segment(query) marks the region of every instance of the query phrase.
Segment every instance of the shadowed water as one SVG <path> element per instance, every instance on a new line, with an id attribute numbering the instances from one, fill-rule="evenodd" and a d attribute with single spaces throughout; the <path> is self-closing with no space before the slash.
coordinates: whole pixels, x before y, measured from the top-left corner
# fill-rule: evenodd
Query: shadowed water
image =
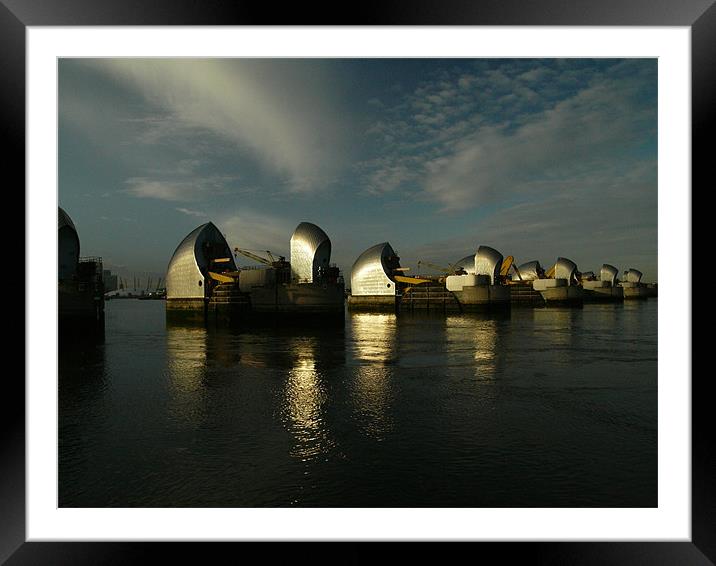
<path id="1" fill-rule="evenodd" d="M 344 325 L 226 329 L 166 324 L 163 301 L 116 300 L 106 303 L 106 338 L 103 344 L 62 343 L 59 364 L 59 505 L 65 507 L 201 506 L 494 507 L 657 506 L 657 301 L 613 305 L 587 305 L 582 309 L 516 309 L 503 316 L 348 314 Z"/>

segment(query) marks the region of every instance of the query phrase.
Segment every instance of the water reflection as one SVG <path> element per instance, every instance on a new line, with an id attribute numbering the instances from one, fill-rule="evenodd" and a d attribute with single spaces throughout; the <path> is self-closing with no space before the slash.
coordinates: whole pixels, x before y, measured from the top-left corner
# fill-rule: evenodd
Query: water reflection
<path id="1" fill-rule="evenodd" d="M 643 325 L 645 320 L 641 312 L 646 309 L 646 301 L 638 300 L 625 300 L 623 304 L 623 328 L 625 337 L 629 339 L 634 339 L 640 334 L 645 327 L 650 329 L 650 325 Z"/>
<path id="2" fill-rule="evenodd" d="M 327 393 L 322 372 L 318 364 L 317 355 L 319 350 L 318 339 L 314 336 L 290 338 L 289 351 L 293 361 L 292 366 L 288 373 L 285 386 L 283 407 L 284 421 L 294 440 L 290 452 L 291 456 L 307 461 L 327 452 L 334 444 L 330 436 L 325 414 L 325 407 L 327 399 Z"/>
<path id="3" fill-rule="evenodd" d="M 399 313 L 397 324 L 396 349 L 396 356 L 395 363 L 402 368 L 420 367 L 444 368 L 448 362 L 449 341 L 446 333 L 447 319 L 444 312 L 421 311 Z"/>
<path id="4" fill-rule="evenodd" d="M 596 303 L 588 305 L 585 311 L 589 318 L 591 326 L 601 329 L 613 329 L 617 327 L 617 322 L 623 310 L 623 303 Z"/>
<path id="5" fill-rule="evenodd" d="M 385 314 L 349 316 L 339 328 L 276 325 L 235 329 L 165 326 L 164 306 L 151 301 L 116 301 L 110 308 L 106 343 L 98 348 L 62 347 L 60 365 L 59 505 L 77 507 L 217 507 L 272 507 L 294 505 L 310 507 L 385 507 L 652 506 L 656 505 L 657 407 L 657 304 L 647 302 L 622 307 L 586 306 L 582 311 L 513 309 L 509 316 L 394 316 Z M 623 328 L 630 316 L 631 331 Z"/>
<path id="6" fill-rule="evenodd" d="M 449 345 L 449 356 L 451 365 L 474 366 L 475 377 L 480 380 L 493 380 L 497 369 L 497 364 L 499 357 L 498 334 L 499 317 L 487 315 L 452 315 L 447 317 L 446 333 Z"/>
<path id="7" fill-rule="evenodd" d="M 197 424 L 203 414 L 204 394 L 203 390 L 207 369 L 207 329 L 202 326 L 177 325 L 167 323 L 166 333 L 168 382 L 170 398 L 169 410 L 174 419 L 189 424 Z"/>
<path id="8" fill-rule="evenodd" d="M 393 314 L 373 313 L 354 313 L 351 317 L 353 355 L 356 360 L 369 362 L 392 363 L 397 360 L 396 333 L 397 316 Z"/>
<path id="9" fill-rule="evenodd" d="M 550 347 L 560 349 L 569 347 L 572 343 L 573 338 L 575 334 L 573 330 L 576 321 L 582 317 L 583 309 L 552 307 L 552 308 L 533 309 L 534 326 L 540 330 L 540 337 L 545 340 L 546 344 Z"/>
<path id="10" fill-rule="evenodd" d="M 484 370 L 494 373 L 495 367 L 497 337 L 496 324 L 494 320 L 481 321 L 476 327 L 473 336 L 475 347 L 474 359 L 477 364 L 477 370 L 481 365 Z"/>
<path id="11" fill-rule="evenodd" d="M 92 427 L 97 428 L 108 419 L 109 403 L 107 392 L 109 385 L 104 344 L 93 341 L 69 340 L 61 338 L 58 350 L 58 416 L 60 455 L 64 456 L 71 452 L 74 459 L 80 460 L 88 455 L 84 453 L 88 429 Z"/>
<path id="12" fill-rule="evenodd" d="M 208 326 L 206 333 L 206 359 L 208 367 L 216 367 L 222 369 L 233 369 L 244 362 L 243 358 L 245 354 L 244 349 L 240 347 L 241 333 L 235 329 L 229 328 L 220 328 Z"/>
<path id="13" fill-rule="evenodd" d="M 583 358 L 584 334 L 584 309 L 580 308 L 558 307 L 551 307 L 533 310 L 535 333 L 535 342 L 539 345 L 541 350 L 549 353 L 554 357 L 554 361 L 561 366 L 573 364 Z"/>
<path id="14" fill-rule="evenodd" d="M 104 444 L 105 438 L 102 434 L 111 418 L 111 404 L 112 396 L 108 394 L 110 379 L 105 345 L 101 341 L 87 340 L 80 336 L 70 336 L 60 331 L 58 350 L 58 497 L 60 506 L 81 496 L 96 465 L 97 453 Z"/>
<path id="15" fill-rule="evenodd" d="M 637 300 L 625 300 L 621 316 L 622 321 L 619 339 L 623 342 L 623 346 L 630 356 L 638 356 L 644 345 L 648 345 L 652 347 L 656 350 L 658 346 L 658 310 L 647 301 Z"/>
<path id="16" fill-rule="evenodd" d="M 259 324 L 234 328 L 172 323 L 167 322 L 167 362 L 170 399 L 169 412 L 176 422 L 196 426 L 212 419 L 210 412 L 231 410 L 223 393 L 211 390 L 224 388 L 227 393 L 238 394 L 256 380 L 257 369 L 279 377 L 280 383 L 263 382 L 274 392 L 263 401 L 274 404 L 274 411 L 267 407 L 268 412 L 280 415 L 282 425 L 292 438 L 289 452 L 292 457 L 307 461 L 327 452 L 334 446 L 326 419 L 326 406 L 329 395 L 324 375 L 344 360 L 343 347 L 343 327 L 328 326 Z"/>
<path id="17" fill-rule="evenodd" d="M 354 378 L 350 383 L 350 393 L 354 408 L 355 419 L 361 431 L 368 436 L 380 442 L 393 428 L 391 408 L 394 398 L 392 380 L 394 371 L 392 366 L 398 359 L 397 328 L 398 320 L 396 314 L 370 313 L 354 313 L 351 317 L 351 336 L 352 356 L 359 364 Z"/>
<path id="18" fill-rule="evenodd" d="M 106 374 L 105 346 L 103 342 L 94 340 L 85 340 L 60 335 L 58 343 L 58 360 L 59 398 L 61 403 L 64 397 L 71 403 L 73 397 L 77 394 L 96 396 L 102 392 L 107 386 L 108 382 Z"/>
<path id="19" fill-rule="evenodd" d="M 602 304 L 601 303 L 587 305 L 584 311 L 584 326 L 586 331 L 589 332 L 591 340 L 596 353 L 607 358 L 611 357 L 623 338 L 621 330 L 623 315 L 623 304 L 606 303 Z"/>

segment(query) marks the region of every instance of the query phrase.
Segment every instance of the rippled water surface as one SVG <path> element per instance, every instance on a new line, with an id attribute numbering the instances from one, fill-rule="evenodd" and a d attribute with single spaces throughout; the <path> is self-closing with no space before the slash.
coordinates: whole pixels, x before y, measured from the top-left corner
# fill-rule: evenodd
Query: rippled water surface
<path id="1" fill-rule="evenodd" d="M 259 506 L 464 507 L 657 506 L 657 300 L 619 305 L 587 305 L 582 309 L 515 309 L 503 316 L 347 314 L 344 325 L 226 329 L 168 325 L 162 301 L 117 300 L 107 303 L 104 344 L 62 343 L 59 369 L 59 506 Z"/>

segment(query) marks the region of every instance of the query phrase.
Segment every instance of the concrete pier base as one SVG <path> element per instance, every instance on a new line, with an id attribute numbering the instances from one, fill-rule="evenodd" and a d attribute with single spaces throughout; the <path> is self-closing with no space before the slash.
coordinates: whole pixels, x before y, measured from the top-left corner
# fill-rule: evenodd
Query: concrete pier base
<path id="1" fill-rule="evenodd" d="M 504 285 L 477 285 L 475 286 L 465 286 L 459 291 L 454 291 L 454 294 L 464 311 L 480 311 L 484 310 L 509 308 L 511 305 L 511 298 L 510 289 Z"/>
<path id="2" fill-rule="evenodd" d="M 582 287 L 574 285 L 568 285 L 567 279 L 559 278 L 554 279 L 538 279 L 533 282 L 533 288 L 540 292 L 547 306 L 580 306 L 583 304 L 584 292 Z"/>
<path id="3" fill-rule="evenodd" d="M 584 301 L 584 293 L 582 288 L 577 286 L 565 286 L 563 287 L 553 287 L 540 290 L 547 306 L 581 306 Z"/>
<path id="4" fill-rule="evenodd" d="M 623 289 L 624 297 L 625 300 L 644 300 L 648 298 L 649 294 L 647 287 L 639 283 L 623 282 L 620 284 Z"/>
<path id="5" fill-rule="evenodd" d="M 241 291 L 239 285 L 232 283 L 221 283 L 213 289 L 207 305 L 207 317 L 212 318 L 217 322 L 230 323 L 241 322 L 251 310 L 251 305 L 250 294 Z"/>
<path id="6" fill-rule="evenodd" d="M 618 302 L 623 301 L 624 297 L 623 289 L 620 287 L 614 287 L 607 281 L 584 281 L 582 285 L 584 290 L 584 302 Z"/>
<path id="7" fill-rule="evenodd" d="M 368 295 L 358 296 L 350 295 L 347 301 L 348 309 L 352 311 L 374 311 L 393 312 L 397 310 L 398 298 L 394 295 Z"/>
<path id="8" fill-rule="evenodd" d="M 253 287 L 250 293 L 251 311 L 257 313 L 278 313 L 296 315 L 344 315 L 345 296 L 344 285 L 338 284 L 304 283 L 306 284 L 288 284 L 265 287 Z"/>
<path id="9" fill-rule="evenodd" d="M 594 303 L 595 302 L 620 302 L 624 300 L 624 296 L 623 289 L 618 287 L 606 287 L 608 288 L 590 289 L 584 289 L 584 302 Z"/>
<path id="10" fill-rule="evenodd" d="M 208 300 L 202 298 L 184 299 L 171 298 L 166 300 L 166 317 L 168 321 L 180 323 L 181 322 L 202 322 L 206 320 L 208 309 Z"/>
<path id="11" fill-rule="evenodd" d="M 214 290 L 211 299 L 195 298 L 167 298 L 166 303 L 167 319 L 178 322 L 195 320 L 200 321 L 231 323 L 254 322 L 257 318 L 278 317 L 282 319 L 287 318 L 315 317 L 319 318 L 344 317 L 345 296 L 343 284 L 328 284 L 324 285 L 316 283 L 275 285 L 264 287 L 253 287 L 250 292 L 241 292 L 238 286 L 229 283 L 220 285 Z"/>
<path id="12" fill-rule="evenodd" d="M 539 307 L 544 306 L 545 302 L 540 292 L 533 289 L 532 282 L 530 281 L 513 284 L 509 286 L 511 303 L 512 306 L 533 307 Z"/>

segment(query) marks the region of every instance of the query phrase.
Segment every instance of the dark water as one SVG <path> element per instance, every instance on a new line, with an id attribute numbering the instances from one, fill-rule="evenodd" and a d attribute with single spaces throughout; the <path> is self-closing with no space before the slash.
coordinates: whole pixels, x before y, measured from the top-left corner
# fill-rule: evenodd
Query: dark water
<path id="1" fill-rule="evenodd" d="M 61 344 L 59 406 L 59 506 L 233 506 L 468 507 L 657 506 L 657 301 L 621 305 L 588 305 L 581 309 L 514 309 L 508 316 L 422 316 L 349 313 L 344 325 L 316 328 L 209 329 L 166 325 L 163 301 L 118 300 L 107 303 L 105 343 L 91 346 L 76 341 Z"/>

